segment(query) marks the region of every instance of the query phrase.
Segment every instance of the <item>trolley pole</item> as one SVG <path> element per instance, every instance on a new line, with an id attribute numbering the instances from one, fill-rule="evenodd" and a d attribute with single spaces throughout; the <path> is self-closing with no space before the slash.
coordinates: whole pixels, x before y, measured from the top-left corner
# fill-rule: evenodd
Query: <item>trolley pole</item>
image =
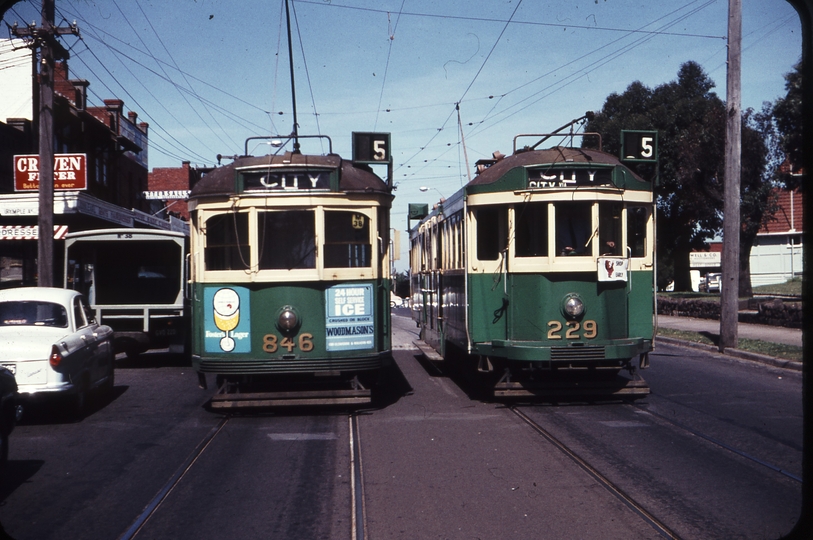
<path id="1" fill-rule="evenodd" d="M 38 145 L 39 151 L 38 176 L 39 180 L 38 191 L 38 256 L 37 260 L 38 286 L 49 287 L 54 285 L 53 229 L 54 159 L 54 119 L 53 115 L 54 93 L 54 71 L 56 58 L 66 60 L 70 55 L 58 42 L 54 36 L 71 33 L 78 34 L 76 27 L 60 28 L 54 26 L 55 10 L 55 0 L 42 0 L 41 15 L 43 25 L 39 28 L 31 27 L 11 29 L 14 36 L 33 39 L 33 48 L 40 48 L 39 90 L 39 127 Z"/>
<path id="2" fill-rule="evenodd" d="M 719 350 L 723 351 L 728 348 L 736 348 L 738 343 L 738 311 L 740 240 L 741 129 L 741 0 L 729 0 L 728 31 L 728 60 L 727 65 L 726 116 L 723 245 L 721 292 L 721 320 Z"/>

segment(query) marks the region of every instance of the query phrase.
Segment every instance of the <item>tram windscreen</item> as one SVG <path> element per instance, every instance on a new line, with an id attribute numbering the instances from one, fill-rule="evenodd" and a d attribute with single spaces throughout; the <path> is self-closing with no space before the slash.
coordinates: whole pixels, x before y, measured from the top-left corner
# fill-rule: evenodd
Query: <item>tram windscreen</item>
<path id="1" fill-rule="evenodd" d="M 347 211 L 325 211 L 325 227 L 324 264 L 326 268 L 344 268 L 371 267 L 370 220 L 366 215 L 357 212 Z"/>
<path id="2" fill-rule="evenodd" d="M 506 246 L 506 238 L 505 231 L 507 224 L 507 207 L 485 207 L 477 210 L 476 215 L 477 245 L 477 256 L 478 260 L 497 260 L 501 252 L 505 250 Z"/>
<path id="3" fill-rule="evenodd" d="M 228 213 L 215 215 L 206 220 L 205 227 L 205 234 L 206 242 L 204 256 L 206 270 L 244 270 L 249 267 L 251 253 L 249 244 L 248 225 L 248 213 Z"/>
<path id="4" fill-rule="evenodd" d="M 528 203 L 514 207 L 517 220 L 515 253 L 517 257 L 539 257 L 548 256 L 548 203 Z"/>
<path id="5" fill-rule="evenodd" d="M 590 243 L 593 237 L 592 222 L 592 202 L 567 202 L 556 204 L 555 212 L 556 222 L 556 254 L 582 256 L 591 254 Z"/>
<path id="6" fill-rule="evenodd" d="M 286 270 L 315 268 L 316 264 L 315 214 L 314 210 L 286 210 L 288 211 L 259 212 L 257 218 L 259 252 L 259 270 Z"/>
<path id="7" fill-rule="evenodd" d="M 601 255 L 622 256 L 622 211 L 623 205 L 620 203 L 612 203 L 608 202 L 599 204 L 599 233 L 600 251 Z"/>
<path id="8" fill-rule="evenodd" d="M 646 230 L 649 214 L 648 208 L 641 206 L 630 206 L 627 210 L 627 235 L 632 257 L 646 257 Z"/>

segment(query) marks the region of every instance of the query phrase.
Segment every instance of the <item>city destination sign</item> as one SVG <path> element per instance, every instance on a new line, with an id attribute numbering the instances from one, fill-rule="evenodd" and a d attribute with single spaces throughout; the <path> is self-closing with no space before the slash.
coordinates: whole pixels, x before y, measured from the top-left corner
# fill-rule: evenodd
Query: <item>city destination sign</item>
<path id="1" fill-rule="evenodd" d="M 288 191 L 311 190 L 330 190 L 330 171 L 303 171 L 287 170 L 285 171 L 271 171 L 243 173 L 245 191 Z"/>
<path id="2" fill-rule="evenodd" d="M 54 159 L 54 189 L 64 191 L 87 190 L 87 154 L 55 154 Z M 39 155 L 16 155 L 14 159 L 15 191 L 37 191 L 39 187 Z"/>
<path id="3" fill-rule="evenodd" d="M 528 169 L 528 189 L 535 189 L 562 188 L 580 186 L 592 186 L 612 184 L 612 169 L 605 168 L 599 169 L 575 168 L 558 168 L 546 167 L 544 168 L 532 168 Z"/>

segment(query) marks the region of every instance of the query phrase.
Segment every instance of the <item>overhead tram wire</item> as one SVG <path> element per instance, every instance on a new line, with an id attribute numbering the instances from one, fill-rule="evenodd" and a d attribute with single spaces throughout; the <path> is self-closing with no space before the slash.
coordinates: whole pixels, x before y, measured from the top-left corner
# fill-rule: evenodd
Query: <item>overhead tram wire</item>
<path id="1" fill-rule="evenodd" d="M 95 53 L 87 44 L 83 37 L 79 35 L 79 40 L 86 45 L 86 49 L 103 68 L 112 79 L 121 89 L 127 97 L 141 112 L 153 124 L 166 133 L 169 133 L 149 112 L 118 80 L 98 57 Z M 113 96 L 117 93 L 111 89 L 98 74 L 95 73 L 88 63 L 84 60 L 79 53 L 76 57 Z M 207 162 L 207 159 L 176 139 L 173 138 L 179 147 L 182 147 L 187 152 L 203 162 Z M 160 102 L 146 86 L 142 85 L 148 93 L 154 99 L 163 107 Z M 135 76 L 126 65 L 122 63 L 131 75 Z M 172 117 L 182 125 L 178 119 L 173 116 L 171 112 L 167 111 Z M 195 136 L 190 132 L 193 137 Z"/>
<path id="2" fill-rule="evenodd" d="M 400 12 L 405 16 L 411 16 L 421 18 L 432 18 L 490 23 L 509 23 L 532 26 L 545 26 L 563 29 L 586 29 L 617 32 L 629 32 L 628 29 L 571 24 L 508 20 L 490 18 L 466 16 L 446 15 L 441 15 L 428 13 L 408 12 Z M 319 2 L 311 0 L 296 0 L 299 4 L 311 4 L 326 7 L 346 9 L 376 13 L 387 13 L 387 11 L 382 9 L 369 8 L 339 4 L 335 2 Z M 719 36 L 715 36 L 700 34 L 670 32 L 661 34 L 664 35 L 686 37 L 709 38 L 719 38 Z M 634 32 L 645 33 L 653 33 L 645 30 L 637 30 Z M 689 4 L 701 0 L 695 0 Z"/>
<path id="3" fill-rule="evenodd" d="M 637 33 L 646 33 L 645 28 L 681 11 L 692 4 L 696 3 L 701 0 L 694 0 L 694 1 L 676 9 L 634 30 L 629 30 L 623 35 L 574 59 L 554 68 L 535 78 L 500 95 L 499 99 L 478 123 L 483 125 L 504 98 L 524 88 L 569 66 L 619 42 Z M 709 0 L 704 4 L 683 15 L 678 19 L 667 25 L 661 26 L 660 28 L 668 28 L 714 3 L 714 0 Z M 544 88 L 538 92 L 529 96 L 505 109 L 507 111 L 521 103 L 561 82 L 561 80 Z M 659 35 L 664 35 L 656 29 L 653 33 Z M 717 39 L 724 39 L 724 36 L 717 36 Z"/>
<path id="4" fill-rule="evenodd" d="M 378 105 L 376 109 L 376 114 L 373 131 L 377 131 L 377 125 L 383 99 L 384 92 L 387 80 L 389 64 L 392 51 L 392 47 L 400 18 L 400 13 L 403 9 L 406 0 L 402 0 L 398 16 L 396 17 L 395 26 L 390 29 L 390 24 L 388 24 L 388 49 L 383 78 L 380 92 Z M 388 22 L 391 20 L 391 14 L 387 12 Z"/>
<path id="5" fill-rule="evenodd" d="M 515 115 L 584 77 L 590 74 L 595 67 L 601 67 L 632 50 L 658 36 L 658 32 L 637 37 L 633 42 L 613 51 L 578 70 L 515 103 L 499 113 L 508 115 L 485 126 L 486 118 L 480 121 L 480 131 L 475 131 L 475 135 L 490 127 Z M 678 18 L 663 24 L 660 28 L 667 28 L 675 25 L 714 3 L 714 0 L 709 1 L 687 13 L 683 14 Z M 609 43 L 565 65 L 565 66 L 586 57 L 615 43 L 629 36 L 625 36 Z M 531 102 L 509 114 L 509 110 L 513 109 L 548 90 L 550 91 Z M 562 68 L 557 68 L 534 80 L 536 81 Z M 665 17 L 662 17 L 653 22 L 659 21 Z M 669 14 L 674 14 L 678 9 Z"/>
<path id="6" fill-rule="evenodd" d="M 458 99 L 449 115 L 444 122 L 443 125 L 418 152 L 406 161 L 402 166 L 419 155 L 437 136 L 446 126 L 446 125 L 459 109 L 459 104 L 462 103 L 466 95 L 476 81 L 488 61 L 496 48 L 509 25 L 522 3 L 522 0 L 519 0 L 516 5 L 508 21 L 505 22 L 503 28 L 486 57 L 482 62 L 480 67 L 459 99 Z"/>
<path id="7" fill-rule="evenodd" d="M 292 3 L 293 7 L 294 22 L 295 22 L 301 53 L 310 95 L 317 129 L 317 134 L 321 136 L 321 130 L 319 122 L 319 117 L 313 92 L 313 87 L 311 82 L 310 75 L 305 54 L 303 42 L 297 18 L 295 3 Z M 319 142 L 324 152 L 323 141 L 320 137 Z M 292 64 L 293 66 L 293 59 L 291 59 Z"/>
<path id="8" fill-rule="evenodd" d="M 97 55 L 93 49 L 89 47 L 83 35 L 79 35 L 77 39 L 85 45 L 85 49 L 96 61 L 127 97 L 154 126 L 169 133 L 155 118 L 150 115 L 148 109 L 142 106 L 141 104 L 113 74 Z M 90 72 L 96 79 L 101 84 L 106 88 L 111 95 L 118 94 L 106 84 L 104 78 L 100 77 L 83 57 L 79 51 L 75 56 Z M 179 141 L 175 139 L 177 149 L 183 148 L 187 154 L 192 156 L 204 163 L 210 161 Z M 158 104 L 163 107 L 162 103 L 152 93 L 129 68 L 126 63 L 121 62 L 123 66 L 134 78 L 140 82 L 149 95 L 155 99 Z M 167 111 L 170 115 L 174 118 L 171 112 Z M 157 129 L 154 133 L 158 134 Z M 92 34 L 87 34 L 93 37 Z"/>
<path id="9" fill-rule="evenodd" d="M 98 35 L 90 33 L 88 35 L 117 55 L 121 56 L 134 63 L 158 77 L 177 87 L 181 92 L 189 92 L 186 88 L 182 87 L 144 64 L 132 56 L 109 44 L 110 41 L 115 41 L 141 54 L 150 58 L 157 63 L 172 67 L 170 64 L 143 51 L 122 40 L 116 36 L 85 20 L 77 13 L 69 13 L 73 18 L 78 20 L 82 23 L 83 29 L 93 29 Z M 179 70 L 182 75 L 250 108 L 255 109 L 269 116 L 276 113 L 264 109 L 244 99 L 239 97 L 185 71 Z M 239 125 L 248 129 L 265 129 L 265 127 L 255 123 L 250 119 L 242 117 L 233 113 L 213 102 L 197 94 L 197 98 Z M 104 35 L 107 39 L 102 39 L 99 35 Z M 63 18 L 67 20 L 62 13 Z"/>
<path id="10" fill-rule="evenodd" d="M 195 112 L 198 117 L 223 144 L 227 146 L 231 144 L 239 147 L 239 142 L 232 139 L 225 130 L 202 100 L 200 100 L 198 94 L 180 69 L 172 54 L 166 46 L 147 15 L 141 6 L 139 0 L 136 0 L 135 3 L 155 36 L 172 62 L 173 65 L 177 71 L 183 78 L 191 94 L 203 104 L 204 108 L 211 120 L 220 130 L 227 139 L 231 139 L 228 142 L 216 134 L 215 130 L 211 126 L 208 122 L 204 120 L 198 112 L 196 108 L 192 106 L 184 93 L 179 91 L 179 93 L 187 103 Z M 146 43 L 142 40 L 140 35 L 136 32 L 139 36 L 139 40 L 144 44 L 145 48 L 152 54 Z M 169 79 L 170 78 L 168 74 L 162 69 Z"/>
<path id="11" fill-rule="evenodd" d="M 657 29 L 653 31 L 644 30 L 645 27 L 650 25 L 683 10 L 687 7 L 701 0 L 696 0 L 686 5 L 671 12 L 635 30 L 623 30 L 625 35 L 607 44 L 602 46 L 591 52 L 573 61 L 569 62 L 564 66 L 557 68 L 534 80 L 517 87 L 515 91 L 554 72 L 595 52 L 611 45 L 634 34 L 642 34 L 646 35 L 637 40 L 631 45 L 626 46 L 620 50 L 608 55 L 589 65 L 587 67 L 592 67 L 601 62 L 607 59 L 614 59 L 645 42 L 657 36 L 664 35 L 677 35 L 673 33 L 664 32 L 662 29 L 669 28 L 702 10 L 714 3 L 714 0 L 709 0 L 677 18 L 661 26 Z M 492 123 L 487 127 L 490 127 L 497 123 L 505 120 L 534 104 L 562 88 L 575 81 L 573 80 L 563 85 L 559 82 L 555 83 L 560 86 L 545 95 L 506 117 Z M 484 128 L 484 124 L 491 113 L 499 104 L 504 96 L 511 92 L 508 92 L 500 96 L 500 99 L 481 121 L 476 123 L 480 126 L 480 130 L 473 133 L 475 134 L 481 133 Z M 551 88 L 556 85 L 549 85 L 549 86 L 532 95 L 525 98 L 518 103 L 521 103 L 530 99 L 534 96 L 538 95 L 542 92 Z M 565 80 L 578 76 L 575 80 L 585 76 L 590 72 L 584 72 L 584 67 L 581 74 L 576 73 L 569 75 Z M 692 37 L 701 37 L 719 39 L 724 39 L 720 36 L 704 36 L 685 34 L 681 35 Z M 421 151 L 427 147 L 435 137 L 437 132 L 428 143 L 422 147 Z M 505 109 L 506 111 L 519 105 L 515 104 Z M 506 25 L 511 22 L 516 11 L 516 8 L 511 19 L 509 19 Z M 407 163 L 416 156 L 412 156 L 406 163 Z M 591 29 L 596 29 L 596 27 L 584 27 Z M 471 87 L 474 81 L 472 81 L 467 90 Z M 441 131 L 445 126 L 448 121 L 448 117 L 445 123 Z M 482 70 L 485 63 L 479 68 Z M 563 26 L 574 27 L 569 25 L 561 25 Z M 420 154 L 420 150 L 419 152 L 414 155 Z M 506 31 L 504 27 L 503 32 Z"/>

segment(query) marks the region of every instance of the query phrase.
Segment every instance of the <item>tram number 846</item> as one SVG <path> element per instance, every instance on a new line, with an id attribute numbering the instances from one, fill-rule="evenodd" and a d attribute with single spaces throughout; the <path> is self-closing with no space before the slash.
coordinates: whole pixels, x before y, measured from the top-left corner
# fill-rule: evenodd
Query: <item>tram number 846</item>
<path id="1" fill-rule="evenodd" d="M 292 353 L 294 349 L 298 347 L 303 352 L 308 352 L 312 351 L 314 347 L 313 341 L 313 335 L 309 333 L 304 333 L 299 335 L 298 340 L 295 341 L 289 337 L 283 337 L 280 341 L 278 336 L 274 334 L 267 334 L 263 336 L 263 351 L 269 353 L 276 353 L 280 347 L 288 349 L 288 353 Z"/>
<path id="2" fill-rule="evenodd" d="M 574 321 L 567 321 L 564 326 L 560 321 L 550 321 L 546 324 L 549 328 L 547 335 L 548 340 L 561 340 L 563 330 L 565 339 L 578 339 L 582 337 L 586 339 L 594 339 L 597 335 L 597 323 L 593 320 L 586 320 L 581 323 Z M 565 325 L 568 329 L 564 329 Z"/>

